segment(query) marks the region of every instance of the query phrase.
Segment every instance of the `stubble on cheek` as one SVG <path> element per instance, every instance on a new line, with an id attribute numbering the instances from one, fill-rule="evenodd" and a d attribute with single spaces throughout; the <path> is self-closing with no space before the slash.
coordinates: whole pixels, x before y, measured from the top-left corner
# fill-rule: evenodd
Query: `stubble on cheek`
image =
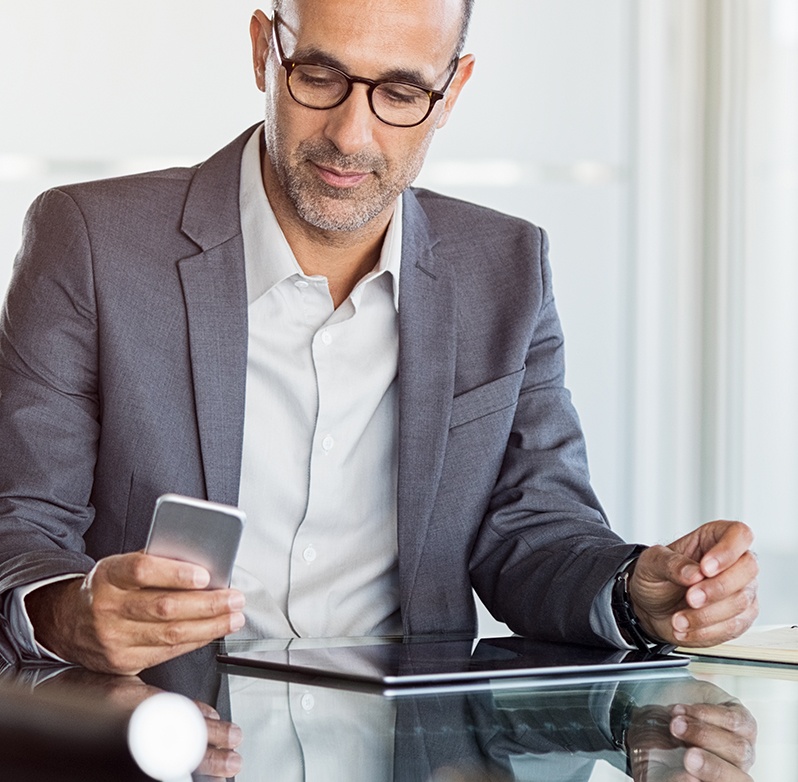
<path id="1" fill-rule="evenodd" d="M 385 156 L 366 150 L 353 155 L 343 155 L 329 139 L 313 139 L 300 142 L 294 151 L 290 151 L 284 137 L 278 128 L 269 128 L 267 119 L 266 142 L 267 152 L 282 189 L 296 212 L 302 220 L 321 230 L 341 232 L 358 230 L 385 211 L 417 176 L 434 132 L 431 130 L 412 154 L 392 166 Z M 325 182 L 319 175 L 317 166 L 340 172 L 367 172 L 366 179 L 352 187 L 336 187 Z"/>

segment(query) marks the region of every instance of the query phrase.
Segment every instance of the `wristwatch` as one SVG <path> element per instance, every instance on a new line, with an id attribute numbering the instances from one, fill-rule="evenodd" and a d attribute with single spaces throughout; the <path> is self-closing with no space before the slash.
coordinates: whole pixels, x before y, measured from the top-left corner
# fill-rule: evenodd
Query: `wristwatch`
<path id="1" fill-rule="evenodd" d="M 668 654 L 677 648 L 673 645 L 649 636 L 641 625 L 635 613 L 629 590 L 629 582 L 637 562 L 636 558 L 627 563 L 615 576 L 612 591 L 611 605 L 614 617 L 622 637 L 629 644 L 644 652 L 653 652 L 661 654 Z"/>

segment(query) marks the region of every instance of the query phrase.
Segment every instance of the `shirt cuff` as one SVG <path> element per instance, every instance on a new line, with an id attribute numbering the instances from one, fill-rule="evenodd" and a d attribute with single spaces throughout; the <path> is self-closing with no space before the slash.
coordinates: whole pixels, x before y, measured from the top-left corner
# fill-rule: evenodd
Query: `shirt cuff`
<path id="1" fill-rule="evenodd" d="M 85 574 L 78 573 L 56 576 L 13 589 L 8 597 L 7 614 L 10 629 L 17 646 L 18 653 L 23 661 L 30 662 L 42 661 L 47 662 L 55 662 L 70 665 L 72 664 L 41 645 L 35 638 L 34 629 L 27 612 L 25 604 L 25 599 L 28 594 L 40 588 L 50 584 L 74 578 L 83 578 Z"/>

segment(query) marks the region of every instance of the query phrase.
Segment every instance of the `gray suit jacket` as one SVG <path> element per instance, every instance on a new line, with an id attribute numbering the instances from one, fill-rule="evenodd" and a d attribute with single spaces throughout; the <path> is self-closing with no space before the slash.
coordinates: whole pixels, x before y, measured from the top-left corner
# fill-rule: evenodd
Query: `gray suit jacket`
<path id="1" fill-rule="evenodd" d="M 0 326 L 0 592 L 55 574 L 88 570 L 99 557 L 143 547 L 156 497 L 168 491 L 237 504 L 241 455 L 247 350 L 247 303 L 238 199 L 240 158 L 249 130 L 202 165 L 71 186 L 46 192 L 31 206 Z M 405 192 L 400 299 L 398 536 L 403 624 L 407 633 L 470 632 L 476 627 L 471 584 L 494 614 L 520 633 L 541 638 L 597 642 L 588 620 L 594 597 L 632 550 L 610 531 L 590 487 L 580 426 L 563 383 L 562 336 L 553 301 L 544 232 L 524 221 L 425 191 Z"/>

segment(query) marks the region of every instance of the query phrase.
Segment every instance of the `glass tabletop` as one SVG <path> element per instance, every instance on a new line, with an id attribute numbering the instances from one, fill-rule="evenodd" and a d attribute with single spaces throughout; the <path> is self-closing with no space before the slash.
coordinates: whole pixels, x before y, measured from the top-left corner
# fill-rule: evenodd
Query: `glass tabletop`
<path id="1" fill-rule="evenodd" d="M 97 708 L 124 714 L 162 690 L 183 694 L 200 706 L 208 727 L 209 747 L 194 779 L 278 780 L 463 782 L 525 780 L 608 782 L 615 779 L 665 780 L 689 762 L 720 768 L 722 780 L 798 779 L 798 667 L 735 663 L 695 657 L 687 668 L 618 677 L 563 679 L 546 684 L 530 679 L 451 690 L 441 687 L 398 695 L 304 678 L 253 676 L 216 663 L 217 648 L 209 647 L 133 677 L 100 676 L 77 668 L 8 670 L 0 683 L 0 710 L 8 690 L 52 703 L 97 703 Z M 680 741 L 670 729 L 676 722 L 688 728 Z"/>

